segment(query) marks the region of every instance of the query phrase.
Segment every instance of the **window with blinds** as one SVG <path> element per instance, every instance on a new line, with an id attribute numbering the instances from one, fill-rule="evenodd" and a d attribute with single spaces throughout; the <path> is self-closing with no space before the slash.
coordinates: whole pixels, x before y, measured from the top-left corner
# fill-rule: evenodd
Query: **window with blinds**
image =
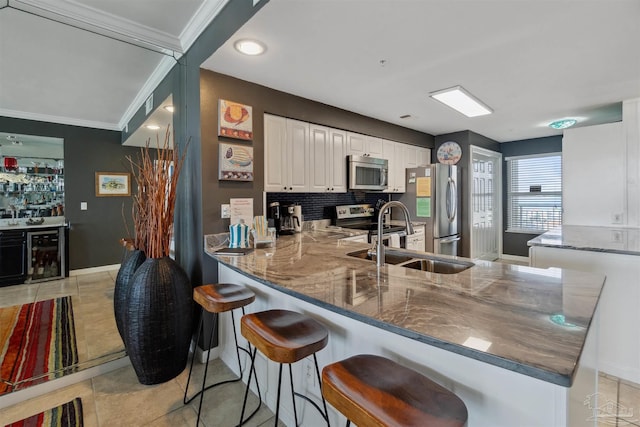
<path id="1" fill-rule="evenodd" d="M 506 158 L 508 189 L 507 201 L 508 231 L 534 233 L 547 231 L 562 224 L 562 164 L 561 153 L 552 153 L 537 155 Z"/>

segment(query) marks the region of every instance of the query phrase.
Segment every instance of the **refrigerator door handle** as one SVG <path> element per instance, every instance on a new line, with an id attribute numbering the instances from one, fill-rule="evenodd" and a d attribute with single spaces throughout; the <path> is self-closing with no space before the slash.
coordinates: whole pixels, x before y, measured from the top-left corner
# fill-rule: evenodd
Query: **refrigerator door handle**
<path id="1" fill-rule="evenodd" d="M 447 217 L 450 223 L 455 220 L 457 207 L 456 204 L 457 194 L 455 182 L 453 181 L 451 177 L 448 177 L 447 187 L 446 194 L 446 203 Z"/>
<path id="2" fill-rule="evenodd" d="M 454 236 L 456 237 L 452 237 L 443 239 L 439 239 L 440 243 L 442 244 L 446 243 L 450 243 L 461 240 L 461 237 L 459 236 Z"/>

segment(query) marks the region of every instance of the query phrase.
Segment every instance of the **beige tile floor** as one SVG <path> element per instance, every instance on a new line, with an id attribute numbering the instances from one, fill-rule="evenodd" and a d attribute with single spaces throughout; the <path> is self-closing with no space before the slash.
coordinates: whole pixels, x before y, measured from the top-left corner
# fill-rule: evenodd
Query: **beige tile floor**
<path id="1" fill-rule="evenodd" d="M 66 402 L 75 397 L 82 397 L 86 427 L 99 426 L 194 426 L 196 421 L 197 399 L 188 405 L 181 404 L 187 377 L 186 371 L 175 379 L 161 385 L 145 386 L 139 384 L 131 367 L 126 367 L 0 410 L 0 426 L 29 416 Z M 112 312 L 113 283 L 116 270 L 107 272 L 69 278 L 42 289 L 33 285 L 22 285 L 18 287 L 0 288 L 0 305 L 10 305 L 68 294 L 76 296 L 73 307 L 84 320 L 78 320 L 76 327 L 85 337 L 86 353 L 95 355 L 105 351 L 112 351 L 122 345 L 116 330 Z M 598 423 L 599 427 L 640 427 L 640 386 L 601 373 L 599 381 L 600 406 L 609 402 L 614 409 L 603 414 Z M 244 389 L 241 383 L 232 383 L 208 391 L 205 396 L 200 427 L 217 427 L 232 426 L 237 423 Z M 208 381 L 215 382 L 232 375 L 230 370 L 219 360 L 211 361 Z M 248 425 L 255 426 L 272 425 L 274 421 L 271 412 L 264 407 Z M 196 389 L 202 378 L 203 365 L 196 363 L 190 391 Z M 254 395 L 249 404 L 252 409 L 258 401 Z M 94 335 L 101 338 L 92 341 Z"/>
<path id="2" fill-rule="evenodd" d="M 117 331 L 113 311 L 113 291 L 117 268 L 108 271 L 90 274 L 80 275 L 58 280 L 4 287 L 0 288 L 0 307 L 23 304 L 65 296 L 71 296 L 73 309 L 79 362 L 81 366 L 86 367 L 116 359 L 124 355 L 124 345 Z"/>
<path id="3" fill-rule="evenodd" d="M 78 397 L 82 398 L 84 422 L 85 427 L 143 426 L 168 427 L 195 426 L 199 401 L 197 397 L 188 405 L 183 405 L 183 398 L 188 372 L 186 370 L 176 378 L 160 385 L 146 386 L 139 384 L 132 368 L 128 366 L 111 372 L 1 410 L 0 411 L 0 425 L 4 425 L 30 416 Z M 243 383 L 237 382 L 220 386 L 206 391 L 204 399 L 200 427 L 230 427 L 238 424 L 244 392 Z M 208 376 L 208 384 L 233 377 L 233 373 L 219 360 L 211 361 Z M 261 409 L 246 425 L 251 427 L 272 426 L 274 422 L 274 414 L 263 405 Z M 201 383 L 204 364 L 195 363 L 189 396 L 195 393 Z M 248 409 L 253 410 L 257 404 L 257 396 L 251 395 L 248 404 Z"/>

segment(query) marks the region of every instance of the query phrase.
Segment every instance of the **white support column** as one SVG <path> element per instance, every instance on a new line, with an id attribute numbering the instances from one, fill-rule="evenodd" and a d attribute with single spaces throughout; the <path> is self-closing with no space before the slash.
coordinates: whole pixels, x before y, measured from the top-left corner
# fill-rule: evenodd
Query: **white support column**
<path id="1" fill-rule="evenodd" d="M 627 194 L 626 199 L 627 205 L 626 225 L 637 227 L 640 226 L 640 98 L 623 101 L 623 130 L 626 141 L 626 160 L 627 182 L 626 188 Z"/>

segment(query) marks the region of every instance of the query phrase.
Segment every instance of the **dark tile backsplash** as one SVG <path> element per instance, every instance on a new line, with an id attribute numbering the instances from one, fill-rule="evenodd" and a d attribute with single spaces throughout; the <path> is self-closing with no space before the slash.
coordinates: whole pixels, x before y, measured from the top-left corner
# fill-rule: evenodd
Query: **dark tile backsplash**
<path id="1" fill-rule="evenodd" d="M 331 219 L 335 214 L 334 206 L 341 205 L 364 203 L 375 205 L 380 198 L 388 202 L 390 194 L 382 193 L 359 193 L 350 192 L 346 193 L 267 193 L 267 206 L 274 201 L 278 201 L 281 205 L 285 203 L 292 203 L 301 205 L 304 221 L 324 219 Z"/>

